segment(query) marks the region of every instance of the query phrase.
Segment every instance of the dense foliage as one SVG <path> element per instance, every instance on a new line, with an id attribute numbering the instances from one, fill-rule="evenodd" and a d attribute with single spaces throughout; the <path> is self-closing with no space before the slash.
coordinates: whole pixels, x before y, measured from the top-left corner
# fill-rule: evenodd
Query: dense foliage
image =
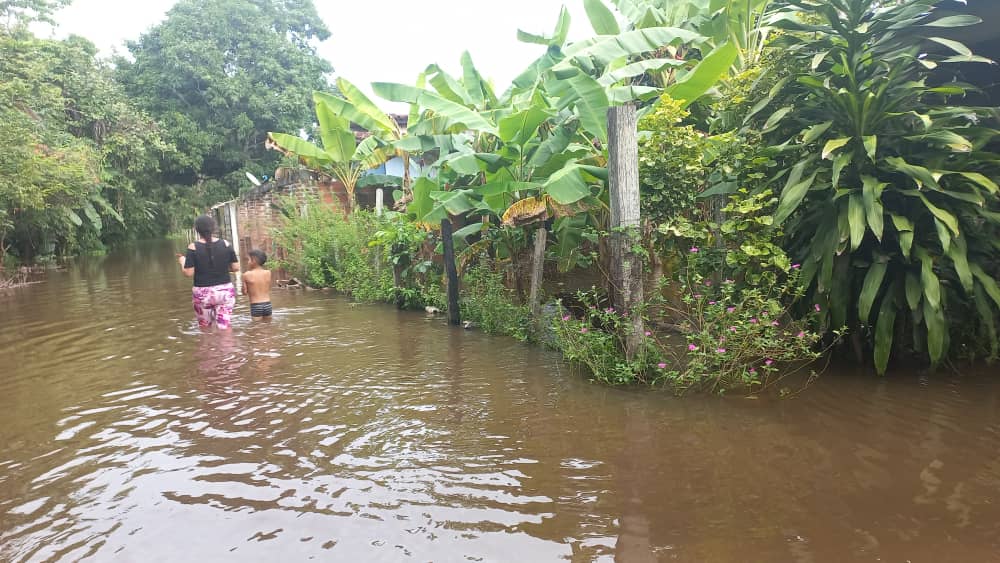
<path id="1" fill-rule="evenodd" d="M 0 32 L 0 130 L 7 141 L 0 149 L 0 258 L 10 249 L 20 259 L 32 259 L 40 256 L 99 250 L 143 232 L 143 225 L 149 222 L 151 210 L 148 180 L 156 174 L 161 157 L 173 149 L 161 139 L 157 125 L 128 100 L 107 66 L 96 59 L 93 45 L 77 36 L 63 41 L 37 39 L 21 26 L 8 33 Z"/>
<path id="2" fill-rule="evenodd" d="M 553 344 L 604 382 L 667 381 L 679 388 L 764 386 L 777 380 L 779 368 L 818 358 L 820 344 L 837 345 L 846 327 L 856 347 L 873 349 L 877 370 L 884 371 L 892 348 L 926 353 L 932 364 L 944 359 L 949 338 L 962 340 L 966 354 L 998 347 L 993 316 L 1000 294 L 993 277 L 997 160 L 986 148 L 994 135 L 996 110 L 945 105 L 970 89 L 942 72 L 945 63 L 982 61 L 960 43 L 924 31 L 975 23 L 969 16 L 935 17 L 936 0 L 905 0 L 888 4 L 872 0 L 616 1 L 617 13 L 598 0 L 585 2 L 596 37 L 568 43 L 569 17 L 564 11 L 551 34 L 519 33 L 520 40 L 545 46 L 547 51 L 498 96 L 466 55 L 458 78 L 431 64 L 415 86 L 376 83 L 376 94 L 411 106 L 408 130 L 386 132 L 369 118 L 378 112 L 350 92 L 317 99 L 317 115 L 332 110 L 347 122 L 328 119 L 322 148 L 305 146 L 288 134 L 279 138 L 281 148 L 313 167 L 353 125 L 371 131 L 370 151 L 419 157 L 431 165 L 416 182 L 400 181 L 409 221 L 429 229 L 441 221 L 457 221 L 460 266 L 477 256 L 487 256 L 472 277 L 523 289 L 527 272 L 544 270 L 528 252 L 532 240 L 546 242 L 544 257 L 568 269 L 588 263 L 596 250 L 606 259 L 608 193 L 605 115 L 609 107 L 627 103 L 641 106 L 639 161 L 644 232 L 653 236 L 634 252 L 649 254 L 666 285 L 643 306 L 648 321 L 677 333 L 685 344 L 672 346 L 653 334 L 641 335 L 638 354 L 624 355 L 631 329 L 620 313 L 601 306 L 601 294 L 580 297 L 592 306 L 556 321 Z M 496 288 L 490 295 L 477 294 L 466 302 L 518 301 L 525 294 Z M 951 320 L 972 311 L 978 320 L 961 328 Z M 967 346 L 979 333 L 988 346 Z"/>
<path id="3" fill-rule="evenodd" d="M 327 88 L 330 64 L 316 55 L 313 42 L 330 36 L 310 1 L 278 0 L 181 0 L 168 12 L 167 18 L 128 46 L 131 57 L 117 59 L 117 76 L 132 99 L 161 123 L 166 139 L 177 147 L 177 155 L 163 163 L 163 183 L 193 188 L 196 203 L 209 204 L 232 197 L 245 182 L 245 171 L 260 175 L 271 175 L 279 159 L 263 147 L 269 130 L 310 131 L 313 122 L 310 108 L 311 92 Z"/>
<path id="4" fill-rule="evenodd" d="M 93 45 L 78 36 L 63 40 L 39 39 L 28 30 L 28 23 L 53 22 L 52 16 L 67 0 L 0 0 L 0 131 L 7 141 L 0 150 L 0 264 L 5 255 L 8 263 L 97 251 L 135 239 L 159 236 L 185 228 L 191 217 L 217 201 L 228 199 L 245 183 L 244 171 L 270 176 L 279 157 L 264 150 L 265 132 L 276 127 L 311 130 L 310 95 L 328 85 L 329 63 L 315 55 L 313 42 L 329 36 L 310 2 L 274 0 L 223 0 L 178 3 L 161 23 L 129 46 L 132 57 L 117 59 L 114 67 L 99 58 Z"/>
<path id="5" fill-rule="evenodd" d="M 707 181 L 708 169 L 705 157 L 709 142 L 704 133 L 697 131 L 693 125 L 682 123 L 690 114 L 681 107 L 681 103 L 665 96 L 639 123 L 639 130 L 643 132 L 639 148 L 639 167 L 644 217 L 655 223 L 668 222 L 685 213 L 696 205 L 698 195 L 704 188 Z"/>
<path id="6" fill-rule="evenodd" d="M 912 350 L 936 364 L 947 358 L 952 337 L 982 338 L 984 353 L 997 357 L 996 316 L 1000 293 L 994 277 L 999 250 L 993 245 L 1000 223 L 997 177 L 1000 173 L 996 155 L 983 150 L 997 135 L 996 109 L 957 106 L 970 87 L 959 82 L 945 68 L 956 62 L 986 62 L 957 41 L 934 35 L 941 30 L 977 23 L 971 16 L 935 17 L 935 0 L 910 0 L 884 5 L 874 0 L 840 0 L 828 3 L 791 1 L 774 15 L 786 32 L 774 48 L 788 50 L 802 71 L 783 80 L 756 108 L 750 127 L 760 127 L 779 164 L 772 184 L 783 187 L 774 220 L 788 232 L 787 248 L 800 262 L 813 299 L 828 309 L 827 326 L 849 326 L 857 343 L 870 342 L 877 370 L 884 373 L 893 350 Z"/>

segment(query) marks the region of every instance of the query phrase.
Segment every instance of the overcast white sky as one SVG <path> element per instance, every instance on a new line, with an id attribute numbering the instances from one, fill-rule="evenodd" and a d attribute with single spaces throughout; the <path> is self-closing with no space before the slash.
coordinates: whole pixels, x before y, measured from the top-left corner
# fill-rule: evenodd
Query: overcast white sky
<path id="1" fill-rule="evenodd" d="M 319 53 L 333 64 L 336 75 L 344 77 L 370 92 L 367 85 L 374 81 L 413 83 L 419 73 L 430 63 L 437 63 L 451 73 L 458 73 L 461 51 L 469 50 L 479 70 L 493 80 L 498 91 L 504 90 L 512 79 L 543 51 L 541 46 L 522 44 L 515 39 L 517 29 L 548 34 L 555 24 L 561 5 L 566 4 L 572 15 L 571 38 L 589 35 L 590 27 L 580 0 L 384 0 L 314 0 L 321 17 L 331 31 L 331 38 L 319 46 Z M 56 16 L 59 24 L 54 35 L 79 34 L 93 41 L 103 53 L 110 54 L 114 48 L 124 52 L 123 42 L 134 38 L 163 19 L 175 0 L 76 0 Z"/>

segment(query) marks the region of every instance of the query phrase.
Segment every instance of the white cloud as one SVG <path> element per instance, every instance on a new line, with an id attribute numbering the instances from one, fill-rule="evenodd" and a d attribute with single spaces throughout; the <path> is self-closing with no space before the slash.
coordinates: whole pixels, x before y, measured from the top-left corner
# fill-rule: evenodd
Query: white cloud
<path id="1" fill-rule="evenodd" d="M 109 55 L 116 49 L 123 54 L 126 50 L 123 45 L 125 41 L 138 38 L 140 34 L 161 21 L 176 0 L 76 0 L 69 6 L 56 14 L 57 28 L 53 30 L 49 29 L 40 29 L 35 31 L 44 35 L 49 34 L 59 37 L 78 35 L 85 37 L 94 43 L 103 54 Z"/>
<path id="2" fill-rule="evenodd" d="M 556 22 L 562 3 L 558 0 L 427 0 L 417 2 L 407 0 L 396 2 L 321 0 L 316 3 L 321 16 L 331 30 L 333 36 L 318 49 L 334 66 L 337 74 L 364 88 L 374 80 L 412 84 L 428 64 L 436 63 L 452 75 L 460 73 L 460 54 L 467 49 L 481 73 L 494 82 L 499 94 L 532 61 L 544 52 L 543 46 L 520 43 L 516 38 L 517 29 L 538 33 L 550 33 Z M 590 30 L 580 0 L 569 0 L 572 17 L 571 36 L 583 35 Z"/>
<path id="3" fill-rule="evenodd" d="M 512 79 L 543 51 L 543 46 L 522 44 L 515 39 L 517 29 L 546 34 L 551 32 L 562 4 L 567 3 L 572 16 L 571 37 L 585 36 L 591 31 L 580 0 L 429 0 L 315 0 L 317 10 L 331 32 L 331 38 L 319 46 L 318 53 L 332 62 L 337 76 L 342 76 L 369 92 L 368 84 L 374 81 L 412 83 L 427 64 L 436 63 L 452 74 L 460 71 L 459 57 L 465 49 L 470 52 L 477 67 L 487 78 L 494 80 L 498 91 L 504 90 Z M 122 45 L 161 21 L 175 0 L 77 0 L 57 15 L 58 27 L 53 34 L 60 37 L 75 34 L 87 37 L 105 54 L 126 51 Z"/>

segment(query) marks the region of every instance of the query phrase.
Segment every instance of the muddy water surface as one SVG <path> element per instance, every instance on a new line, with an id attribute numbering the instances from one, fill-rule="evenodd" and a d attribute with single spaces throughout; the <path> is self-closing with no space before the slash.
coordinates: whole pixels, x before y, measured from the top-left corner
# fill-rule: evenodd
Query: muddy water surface
<path id="1" fill-rule="evenodd" d="M 276 293 L 273 323 L 252 323 L 242 302 L 232 334 L 200 334 L 190 313 L 189 281 L 178 274 L 166 243 L 85 261 L 0 299 L 0 560 L 5 561 L 710 561 L 1000 561 L 1000 387 L 984 376 L 967 379 L 899 377 L 881 380 L 855 374 L 827 372 L 818 384 L 795 400 L 779 402 L 708 398 L 673 399 L 657 391 L 610 389 L 588 383 L 549 353 L 380 306 L 356 305 L 324 292 Z"/>

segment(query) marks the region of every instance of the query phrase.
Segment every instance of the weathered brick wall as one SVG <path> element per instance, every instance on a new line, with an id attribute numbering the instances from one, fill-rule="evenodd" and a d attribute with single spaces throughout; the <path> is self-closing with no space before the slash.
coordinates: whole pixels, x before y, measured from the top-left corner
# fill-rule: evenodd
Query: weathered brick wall
<path id="1" fill-rule="evenodd" d="M 348 197 L 343 185 L 338 182 L 315 182 L 307 184 L 294 184 L 264 192 L 252 193 L 237 200 L 237 224 L 240 238 L 241 260 L 245 266 L 250 249 L 262 249 L 270 259 L 279 260 L 284 259 L 286 255 L 285 249 L 278 246 L 274 239 L 274 230 L 282 225 L 282 216 L 277 207 L 290 199 L 300 206 L 307 202 L 318 202 L 322 205 L 335 206 L 343 211 L 348 208 Z M 288 273 L 279 271 L 274 273 L 276 278 L 286 278 Z"/>

